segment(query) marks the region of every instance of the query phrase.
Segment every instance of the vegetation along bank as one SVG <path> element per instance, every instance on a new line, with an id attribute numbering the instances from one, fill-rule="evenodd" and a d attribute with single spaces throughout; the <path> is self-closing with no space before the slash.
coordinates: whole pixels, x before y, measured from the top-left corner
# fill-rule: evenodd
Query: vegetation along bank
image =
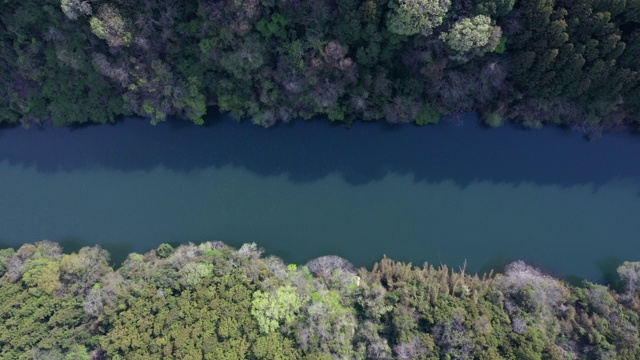
<path id="1" fill-rule="evenodd" d="M 320 115 L 345 123 L 383 119 L 392 123 L 436 123 L 441 115 L 467 111 L 479 111 L 488 125 L 496 126 L 512 118 L 534 128 L 551 121 L 596 136 L 611 128 L 636 128 L 640 112 L 640 1 L 636 0 L 351 0 L 141 1 L 28 0 L 3 2 L 0 21 L 0 122 L 30 124 L 52 123 L 58 125 L 87 122 L 106 123 L 121 115 L 139 115 L 158 122 L 173 114 L 201 125 L 208 106 L 230 113 L 237 119 L 246 118 L 266 127 L 277 122 Z"/>
<path id="2" fill-rule="evenodd" d="M 174 249 L 166 243 L 143 255 L 131 254 L 118 270 L 109 265 L 109 253 L 98 247 L 84 247 L 76 253 L 64 254 L 58 244 L 46 241 L 0 251 L 0 359 L 388 359 L 640 359 L 640 263 L 625 262 L 618 268 L 620 291 L 585 281 L 578 288 L 546 275 L 520 261 L 507 266 L 504 274 L 477 276 L 443 267 L 415 266 L 383 258 L 370 269 L 355 269 L 347 260 L 334 256 L 319 257 L 303 265 L 287 264 L 274 256 L 265 256 L 255 244 L 246 244 L 236 250 L 220 242 L 183 245 Z"/>

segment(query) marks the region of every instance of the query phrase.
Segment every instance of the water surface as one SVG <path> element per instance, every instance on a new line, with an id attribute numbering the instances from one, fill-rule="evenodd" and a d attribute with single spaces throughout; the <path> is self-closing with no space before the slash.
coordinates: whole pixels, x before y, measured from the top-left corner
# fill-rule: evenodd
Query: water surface
<path id="1" fill-rule="evenodd" d="M 175 121 L 152 126 L 143 120 L 129 119 L 115 125 L 69 129 L 0 129 L 0 244 L 11 247 L 48 238 L 72 248 L 97 243 L 112 251 L 119 262 L 128 251 L 144 252 L 163 242 L 221 240 L 236 246 L 244 242 L 255 242 L 288 261 L 302 263 L 324 254 L 338 254 L 363 267 L 384 255 L 416 263 L 429 262 L 460 266 L 465 262 L 473 272 L 514 259 L 523 259 L 559 275 L 575 274 L 600 281 L 603 266 L 625 260 L 640 260 L 636 220 L 640 214 L 640 138 L 627 134 L 611 134 L 590 143 L 577 134 L 552 127 L 531 132 L 512 125 L 490 130 L 479 126 L 474 115 L 465 115 L 434 127 L 392 126 L 384 124 L 356 124 L 349 129 L 322 121 L 302 121 L 267 129 L 218 117 L 202 128 Z"/>

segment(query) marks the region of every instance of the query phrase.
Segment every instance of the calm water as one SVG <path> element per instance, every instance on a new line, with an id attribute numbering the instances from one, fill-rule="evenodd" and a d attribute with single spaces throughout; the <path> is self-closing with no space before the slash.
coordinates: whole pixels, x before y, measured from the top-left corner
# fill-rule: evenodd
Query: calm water
<path id="1" fill-rule="evenodd" d="M 110 250 L 118 262 L 126 252 L 144 252 L 163 242 L 197 242 L 216 239 L 237 246 L 244 242 L 258 242 L 266 251 L 298 264 L 328 253 L 344 256 L 358 265 L 369 265 L 383 255 L 405 261 L 443 263 L 458 267 L 466 261 L 471 271 L 480 271 L 513 259 L 523 259 L 559 275 L 574 274 L 601 281 L 602 273 L 622 260 L 640 260 L 639 222 L 640 214 L 640 137 L 617 133 L 589 143 L 578 134 L 553 128 L 529 132 L 512 125 L 490 130 L 482 128 L 471 114 L 430 127 L 394 127 L 383 124 L 357 124 L 349 129 L 322 121 L 301 121 L 268 129 L 219 117 L 204 128 L 172 121 L 151 127 L 145 120 L 128 119 L 116 125 L 68 129 L 0 129 L 0 246 L 5 247 L 47 239 L 61 242 L 68 250 L 97 243 Z"/>

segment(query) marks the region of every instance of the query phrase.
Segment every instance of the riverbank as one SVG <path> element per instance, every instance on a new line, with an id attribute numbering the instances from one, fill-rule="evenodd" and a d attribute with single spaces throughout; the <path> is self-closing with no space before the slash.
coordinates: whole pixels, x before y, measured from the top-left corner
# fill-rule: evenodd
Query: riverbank
<path id="1" fill-rule="evenodd" d="M 349 124 L 361 120 L 384 120 L 394 124 L 433 124 L 444 114 L 478 111 L 489 126 L 496 126 L 511 118 L 533 128 L 548 123 L 558 123 L 592 137 L 609 129 L 638 127 L 639 98 L 638 77 L 640 66 L 637 53 L 639 13 L 635 3 L 610 2 L 589 4 L 549 1 L 545 2 L 480 0 L 461 4 L 444 0 L 425 11 L 424 4 L 398 0 L 337 3 L 330 0 L 262 3 L 254 0 L 246 7 L 231 3 L 177 5 L 172 3 L 136 4 L 121 3 L 97 4 L 73 1 L 51 2 L 45 7 L 33 0 L 10 3 L 0 17 L 0 42 L 7 50 L 0 53 L 0 96 L 0 122 L 58 125 L 113 122 L 118 115 L 135 115 L 150 118 L 155 124 L 175 115 L 202 125 L 208 107 L 216 106 L 238 119 L 247 119 L 266 127 L 300 118 L 327 116 L 331 121 Z"/>
<path id="2" fill-rule="evenodd" d="M 621 279 L 621 291 L 617 292 L 600 285 L 584 282 L 578 287 L 571 286 L 519 261 L 508 265 L 504 274 L 478 276 L 443 266 L 418 267 L 384 258 L 368 269 L 354 267 L 347 260 L 334 256 L 316 258 L 305 265 L 287 264 L 278 258 L 266 255 L 254 244 L 245 244 L 236 250 L 220 242 L 184 245 L 174 248 L 166 243 L 144 254 L 130 254 L 121 267 L 114 269 L 108 265 L 109 254 L 98 247 L 84 247 L 76 253 L 64 254 L 56 243 L 38 242 L 0 251 L 0 355 L 7 358 L 34 357 L 89 359 L 94 358 L 221 358 L 297 359 L 342 357 L 357 358 L 435 359 L 445 356 L 460 358 L 473 356 L 482 358 L 555 359 L 592 357 L 604 354 L 616 358 L 636 358 L 640 356 L 639 315 L 639 290 L 634 280 L 640 272 L 640 263 L 624 263 L 617 270 Z"/>

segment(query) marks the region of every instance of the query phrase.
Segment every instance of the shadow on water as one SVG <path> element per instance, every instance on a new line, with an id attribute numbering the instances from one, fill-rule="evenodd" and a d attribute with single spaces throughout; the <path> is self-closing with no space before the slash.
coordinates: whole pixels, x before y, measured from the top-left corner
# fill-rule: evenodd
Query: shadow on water
<path id="1" fill-rule="evenodd" d="M 516 259 L 508 257 L 502 256 L 496 256 L 488 261 L 479 268 L 477 274 L 481 276 L 485 274 L 500 274 L 504 273 L 506 266 L 516 260 Z"/>
<path id="2" fill-rule="evenodd" d="M 62 246 L 64 253 L 70 253 L 79 251 L 82 247 L 88 246 L 86 241 L 83 241 L 81 238 L 77 237 L 65 237 L 56 242 L 61 246 Z"/>
<path id="3" fill-rule="evenodd" d="M 621 292 L 624 290 L 624 286 L 618 273 L 617 272 L 617 268 L 625 261 L 618 257 L 606 257 L 598 260 L 595 263 L 598 268 L 602 274 L 601 283 L 609 286 L 616 291 Z"/>
<path id="4" fill-rule="evenodd" d="M 563 280 L 570 285 L 575 287 L 582 288 L 584 287 L 586 278 L 583 277 L 578 275 L 570 274 L 571 275 L 566 275 L 562 277 Z"/>
<path id="5" fill-rule="evenodd" d="M 10 249 L 11 248 L 15 250 L 17 247 L 9 242 L 5 241 L 2 239 L 0 239 L 0 250 L 6 249 Z"/>
<path id="6" fill-rule="evenodd" d="M 266 129 L 246 121 L 239 124 L 224 116 L 209 117 L 204 127 L 195 126 L 186 121 L 172 120 L 153 126 L 146 120 L 129 118 L 111 125 L 80 126 L 82 132 L 72 128 L 40 129 L 0 128 L 0 159 L 16 165 L 33 166 L 42 172 L 69 171 L 97 166 L 123 171 L 146 171 L 161 165 L 174 170 L 186 172 L 210 167 L 237 166 L 262 176 L 287 174 L 293 182 L 308 182 L 320 179 L 332 173 L 338 173 L 353 186 L 380 179 L 389 174 L 412 174 L 416 181 L 438 182 L 450 180 L 463 187 L 477 181 L 518 184 L 524 182 L 570 186 L 577 184 L 594 184 L 596 190 L 599 185 L 621 178 L 640 178 L 640 157 L 629 155 L 640 153 L 640 138 L 627 133 L 610 134 L 589 143 L 580 134 L 550 126 L 540 130 L 528 130 L 512 123 L 493 130 L 482 126 L 474 114 L 466 114 L 455 120 L 443 120 L 438 126 L 420 127 L 409 125 L 395 126 L 383 122 L 357 123 L 348 128 L 322 119 L 300 120 Z"/>
<path id="7" fill-rule="evenodd" d="M 612 257 L 605 257 L 595 261 L 594 263 L 600 272 L 600 277 L 591 279 L 579 275 L 571 274 L 562 276 L 561 278 L 572 286 L 579 287 L 584 287 L 586 281 L 592 282 L 607 286 L 619 293 L 624 292 L 624 285 L 616 269 L 625 261 L 619 257 L 614 256 Z"/>

